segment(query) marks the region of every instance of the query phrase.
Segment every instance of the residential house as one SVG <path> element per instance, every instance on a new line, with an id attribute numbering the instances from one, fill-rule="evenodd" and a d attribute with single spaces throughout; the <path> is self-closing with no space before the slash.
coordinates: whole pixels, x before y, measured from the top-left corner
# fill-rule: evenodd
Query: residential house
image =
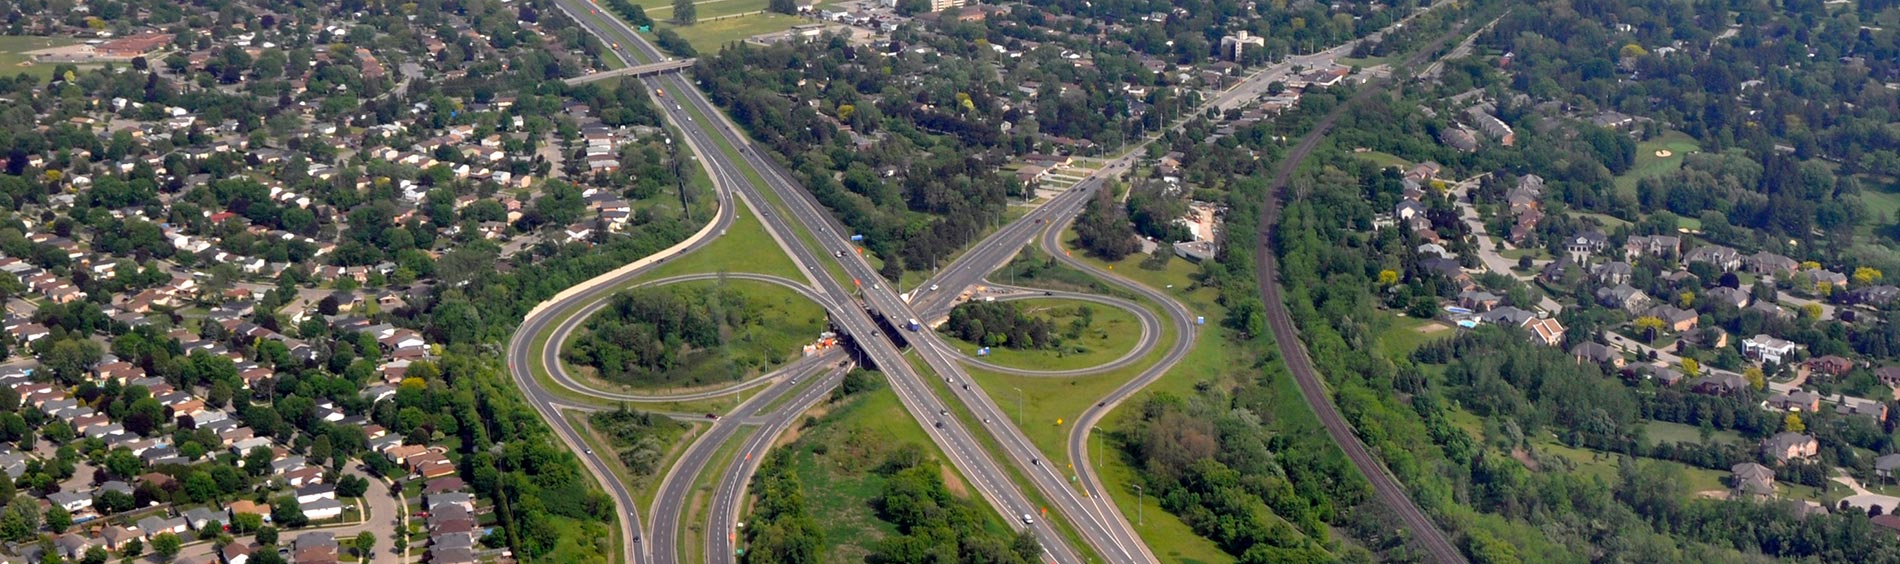
<path id="1" fill-rule="evenodd" d="M 1709 395 L 1725 396 L 1749 389 L 1750 385 L 1742 375 L 1732 372 L 1720 370 L 1708 370 L 1708 373 L 1691 381 L 1688 387 L 1694 392 Z"/>
<path id="2" fill-rule="evenodd" d="M 1855 367 L 1854 361 L 1835 355 L 1825 355 L 1810 359 L 1803 364 L 1813 375 L 1843 376 Z"/>
<path id="3" fill-rule="evenodd" d="M 1764 457 L 1776 462 L 1784 463 L 1797 460 L 1805 460 L 1818 456 L 1818 442 L 1812 435 L 1788 432 L 1781 432 L 1763 441 L 1762 450 Z"/>
<path id="4" fill-rule="evenodd" d="M 1590 230 L 1578 234 L 1565 241 L 1565 250 L 1572 260 L 1580 264 L 1585 263 L 1589 257 L 1604 250 L 1608 244 L 1608 237 L 1600 231 Z"/>
<path id="5" fill-rule="evenodd" d="M 1643 256 L 1651 256 L 1663 258 L 1673 257 L 1679 254 L 1681 242 L 1680 237 L 1664 235 L 1649 236 L 1633 235 L 1626 240 L 1624 251 L 1626 260 L 1634 261 Z"/>
<path id="6" fill-rule="evenodd" d="M 1526 321 L 1523 327 L 1534 341 L 1539 342 L 1547 346 L 1557 346 L 1561 344 L 1566 330 L 1562 324 L 1554 317 L 1541 317 Z"/>
<path id="7" fill-rule="evenodd" d="M 1746 257 L 1745 264 L 1749 271 L 1760 275 L 1781 276 L 1795 273 L 1799 268 L 1799 262 L 1791 258 L 1777 254 L 1764 251 Z"/>
<path id="8" fill-rule="evenodd" d="M 1774 496 L 1774 475 L 1772 469 L 1757 463 L 1749 462 L 1735 465 L 1731 468 L 1734 489 L 1736 493 L 1743 496 L 1761 498 Z"/>
<path id="9" fill-rule="evenodd" d="M 1900 298 L 1900 288 L 1892 285 L 1878 285 L 1854 289 L 1848 292 L 1846 302 L 1850 304 L 1882 307 L 1893 302 L 1896 298 Z"/>
<path id="10" fill-rule="evenodd" d="M 1879 368 L 1874 370 L 1874 375 L 1880 383 L 1893 387 L 1900 387 L 1900 366 L 1890 366 Z"/>
<path id="11" fill-rule="evenodd" d="M 1759 334 L 1742 341 L 1742 351 L 1745 357 L 1765 363 L 1772 363 L 1781 364 L 1793 359 L 1793 354 L 1800 345 L 1764 334 Z"/>
<path id="12" fill-rule="evenodd" d="M 1857 415 L 1871 418 L 1877 423 L 1885 423 L 1888 416 L 1888 409 L 1885 403 L 1869 399 L 1846 396 L 1841 396 L 1835 410 L 1837 414 L 1846 415 Z"/>
<path id="13" fill-rule="evenodd" d="M 316 521 L 339 518 L 343 513 L 343 506 L 340 501 L 333 499 L 317 499 L 307 503 L 299 503 L 299 507 L 306 518 Z"/>
<path id="14" fill-rule="evenodd" d="M 1684 257 L 1684 261 L 1689 263 L 1700 262 L 1711 264 L 1723 272 L 1732 272 L 1741 267 L 1742 261 L 1741 254 L 1734 249 L 1724 246 L 1711 244 L 1698 247 L 1688 252 Z"/>
<path id="15" fill-rule="evenodd" d="M 1753 300 L 1752 294 L 1744 289 L 1719 286 L 1706 292 L 1705 296 L 1711 303 L 1724 306 L 1731 306 L 1739 309 L 1748 306 Z"/>
<path id="16" fill-rule="evenodd" d="M 1595 267 L 1592 274 L 1600 283 L 1608 285 L 1617 285 L 1626 284 L 1633 278 L 1634 268 L 1630 263 L 1619 261 L 1614 261 L 1601 264 Z"/>
<path id="17" fill-rule="evenodd" d="M 1571 349 L 1570 354 L 1577 359 L 1579 363 L 1598 364 L 1609 364 L 1618 368 L 1624 366 L 1625 361 L 1622 355 L 1615 350 L 1603 344 L 1589 341 L 1579 344 Z"/>
<path id="18" fill-rule="evenodd" d="M 1694 311 L 1678 308 L 1666 304 L 1653 307 L 1646 311 L 1644 315 L 1656 317 L 1663 321 L 1665 329 L 1679 333 L 1690 331 L 1696 327 L 1700 316 Z"/>
<path id="19" fill-rule="evenodd" d="M 1641 290 L 1625 284 L 1620 284 L 1613 287 L 1600 288 L 1596 292 L 1596 297 L 1599 303 L 1605 307 L 1621 309 L 1632 313 L 1640 311 L 1649 305 L 1651 299 Z"/>
<path id="20" fill-rule="evenodd" d="M 1501 304 L 1502 298 L 1489 292 L 1480 290 L 1468 290 L 1459 294 L 1459 306 L 1477 312 L 1487 312 Z"/>
<path id="21" fill-rule="evenodd" d="M 1812 413 L 1820 410 L 1821 399 L 1819 395 L 1802 390 L 1795 390 L 1785 393 L 1777 394 L 1769 398 L 1764 404 L 1768 408 L 1791 412 L 1801 412 Z"/>
<path id="22" fill-rule="evenodd" d="M 1897 470 L 1900 470 L 1900 453 L 1891 453 L 1875 458 L 1874 467 L 1876 476 L 1885 479 L 1891 479 L 1896 477 Z"/>

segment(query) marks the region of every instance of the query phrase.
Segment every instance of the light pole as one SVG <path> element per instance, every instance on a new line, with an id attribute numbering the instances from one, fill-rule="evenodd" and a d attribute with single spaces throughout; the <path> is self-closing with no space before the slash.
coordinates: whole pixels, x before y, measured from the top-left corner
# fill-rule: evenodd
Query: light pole
<path id="1" fill-rule="evenodd" d="M 1026 424 L 1026 421 L 1023 417 L 1023 391 L 1019 388 L 1011 387 L 1018 394 L 1018 418 L 1019 424 Z"/>
<path id="2" fill-rule="evenodd" d="M 1145 526 L 1145 513 L 1144 509 L 1145 493 L 1141 485 L 1135 484 L 1130 484 L 1137 490 L 1138 496 L 1138 526 Z"/>

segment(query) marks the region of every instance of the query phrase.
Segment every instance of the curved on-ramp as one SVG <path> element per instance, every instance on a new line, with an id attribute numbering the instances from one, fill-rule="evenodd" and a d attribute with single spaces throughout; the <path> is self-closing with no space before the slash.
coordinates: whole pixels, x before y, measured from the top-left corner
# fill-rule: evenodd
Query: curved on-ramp
<path id="1" fill-rule="evenodd" d="M 1160 333 L 1161 322 L 1153 312 L 1137 303 L 1119 298 L 1093 294 L 1048 290 L 1020 288 L 1021 293 L 995 296 L 995 301 L 1017 301 L 1035 299 L 1063 299 L 1093 302 L 1125 310 L 1136 316 L 1142 333 L 1135 347 L 1122 355 L 1106 363 L 1082 368 L 1055 370 L 1038 370 L 1000 365 L 970 354 L 956 347 L 949 348 L 961 362 L 988 371 L 1016 376 L 1047 378 L 1077 377 L 1099 374 L 1119 369 L 1136 363 L 1154 349 Z M 1016 288 L 991 284 L 992 288 Z"/>

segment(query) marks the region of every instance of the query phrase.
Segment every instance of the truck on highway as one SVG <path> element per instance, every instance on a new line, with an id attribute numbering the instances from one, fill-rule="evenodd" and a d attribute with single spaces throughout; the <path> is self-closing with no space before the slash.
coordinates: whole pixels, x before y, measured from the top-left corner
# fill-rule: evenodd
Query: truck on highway
<path id="1" fill-rule="evenodd" d="M 656 97 L 664 97 L 665 95 L 663 88 L 655 88 L 655 93 Z"/>
<path id="2" fill-rule="evenodd" d="M 915 318 L 910 318 L 908 321 L 906 326 L 909 331 L 915 332 L 919 332 L 921 329 L 921 325 L 919 321 Z"/>

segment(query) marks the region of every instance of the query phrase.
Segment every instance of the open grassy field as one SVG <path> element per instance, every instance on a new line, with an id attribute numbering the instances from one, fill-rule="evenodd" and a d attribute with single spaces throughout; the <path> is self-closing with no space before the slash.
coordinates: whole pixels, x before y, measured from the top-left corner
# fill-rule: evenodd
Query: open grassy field
<path id="1" fill-rule="evenodd" d="M 1380 151 L 1370 151 L 1362 153 L 1355 153 L 1356 157 L 1372 162 L 1377 165 L 1388 168 L 1395 167 L 1403 170 L 1410 167 L 1412 163 L 1401 157 Z"/>
<path id="2" fill-rule="evenodd" d="M 1862 175 L 1858 177 L 1862 187 L 1859 197 L 1868 221 L 1864 222 L 1861 227 L 1870 232 L 1876 228 L 1884 227 L 1900 219 L 1900 180 L 1890 179 Z"/>
<path id="3" fill-rule="evenodd" d="M 663 27 L 671 28 L 703 55 L 712 55 L 727 45 L 755 35 L 786 30 L 805 21 L 796 17 L 783 14 L 766 12 L 708 21 L 709 15 L 706 8 L 700 8 L 699 23 L 681 26 L 664 22 L 669 13 L 655 13 L 651 16 Z M 725 0 L 729 2 L 746 2 L 752 0 Z M 760 0 L 761 8 L 764 2 Z"/>
<path id="4" fill-rule="evenodd" d="M 55 65 L 34 63 L 25 53 L 41 49 L 71 45 L 79 42 L 71 38 L 31 36 L 0 36 L 0 75 L 11 77 L 23 73 L 40 78 L 50 77 Z M 84 65 L 79 68 L 89 68 L 97 65 Z"/>
<path id="5" fill-rule="evenodd" d="M 1677 443 L 1690 443 L 1699 444 L 1703 442 L 1700 429 L 1694 426 L 1679 423 L 1659 421 L 1649 421 L 1644 424 L 1645 434 L 1652 444 Z M 1711 436 L 1711 440 L 1720 443 L 1740 443 L 1744 440 L 1739 434 L 1731 430 L 1715 430 Z"/>
<path id="6" fill-rule="evenodd" d="M 697 0 L 694 2 L 697 19 L 702 21 L 721 16 L 764 11 L 768 4 L 767 0 Z M 636 0 L 635 4 L 642 5 L 647 14 L 656 21 L 665 21 L 673 18 L 674 4 L 671 0 Z"/>
<path id="7" fill-rule="evenodd" d="M 1620 193 L 1635 195 L 1637 182 L 1644 178 L 1659 176 L 1680 169 L 1686 154 L 1700 150 L 1699 146 L 1693 138 L 1684 133 L 1673 131 L 1669 131 L 1658 137 L 1638 143 L 1634 163 L 1630 170 L 1614 179 L 1614 183 Z M 1668 151 L 1667 156 L 1658 156 L 1658 151 Z"/>
<path id="8" fill-rule="evenodd" d="M 804 279 L 798 268 L 783 251 L 758 219 L 744 203 L 735 199 L 735 219 L 723 235 L 718 235 L 717 239 L 696 251 L 653 268 L 639 279 L 652 280 L 685 274 L 723 272 L 744 272 L 773 275 L 798 280 Z"/>
<path id="9" fill-rule="evenodd" d="M 1018 307 L 1031 317 L 1051 320 L 1058 333 L 1067 333 L 1072 323 L 1082 320 L 1081 309 L 1086 308 L 1091 312 L 1086 326 L 1077 338 L 1066 340 L 1060 347 L 1047 349 L 1016 349 L 1004 347 L 992 347 L 986 360 L 997 365 L 1032 370 L 1063 370 L 1089 368 L 1114 361 L 1135 348 L 1142 333 L 1140 323 L 1132 312 L 1103 304 L 1078 300 L 1051 298 L 1006 302 Z M 962 351 L 974 355 L 981 346 L 946 334 L 946 340 Z"/>
<path id="10" fill-rule="evenodd" d="M 1413 351 L 1430 341 L 1451 337 L 1456 334 L 1447 325 L 1434 321 L 1408 317 L 1390 316 L 1387 320 L 1386 328 L 1378 333 L 1378 350 L 1380 354 L 1395 361 L 1410 356 Z"/>
<path id="11" fill-rule="evenodd" d="M 638 390 L 675 390 L 733 383 L 769 370 L 790 359 L 798 357 L 802 346 L 816 340 L 826 325 L 827 315 L 822 307 L 790 289 L 772 284 L 747 280 L 680 282 L 679 287 L 711 287 L 722 284 L 746 294 L 755 322 L 737 328 L 716 348 L 692 351 L 673 369 L 660 374 L 614 382 Z M 584 336 L 585 326 L 563 343 L 564 353 Z M 574 366 L 583 373 L 593 372 L 593 367 Z M 761 361 L 763 365 L 752 364 Z"/>

